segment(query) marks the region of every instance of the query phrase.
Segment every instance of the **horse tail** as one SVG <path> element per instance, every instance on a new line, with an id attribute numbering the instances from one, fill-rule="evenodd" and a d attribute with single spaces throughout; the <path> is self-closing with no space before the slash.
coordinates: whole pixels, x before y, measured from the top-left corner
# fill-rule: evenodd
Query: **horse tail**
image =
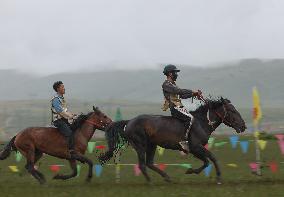
<path id="1" fill-rule="evenodd" d="M 8 158 L 11 152 L 17 150 L 14 144 L 14 143 L 16 136 L 14 136 L 10 141 L 4 148 L 0 153 L 0 160 L 4 160 L 4 159 Z"/>
<path id="2" fill-rule="evenodd" d="M 105 132 L 106 138 L 108 145 L 109 150 L 98 157 L 99 160 L 102 165 L 106 163 L 108 161 L 113 157 L 113 155 L 117 154 L 120 149 L 128 142 L 124 133 L 124 129 L 127 124 L 130 121 L 128 120 L 121 120 L 123 121 L 118 121 L 111 124 L 106 128 Z"/>

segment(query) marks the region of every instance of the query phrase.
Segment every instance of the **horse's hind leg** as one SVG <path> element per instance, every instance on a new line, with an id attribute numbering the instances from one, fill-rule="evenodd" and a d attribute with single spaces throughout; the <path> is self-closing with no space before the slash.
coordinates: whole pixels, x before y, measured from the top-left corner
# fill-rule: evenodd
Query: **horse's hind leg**
<path id="1" fill-rule="evenodd" d="M 203 146 L 200 145 L 190 148 L 192 154 L 197 158 L 203 161 L 205 163 L 199 168 L 195 169 L 189 168 L 186 172 L 186 174 L 191 174 L 193 173 L 198 174 L 206 168 L 209 164 L 209 162 L 206 156 L 206 150 Z"/>
<path id="2" fill-rule="evenodd" d="M 35 152 L 34 147 L 28 147 L 25 149 L 29 151 L 24 151 L 22 152 L 26 152 L 27 163 L 26 166 L 25 166 L 29 173 L 41 183 L 39 184 L 44 184 L 46 182 L 42 174 L 37 171 L 34 167 L 35 161 Z"/>
<path id="3" fill-rule="evenodd" d="M 145 148 L 146 147 L 140 144 L 139 145 L 132 143 L 131 143 L 134 149 L 136 150 L 138 158 L 139 166 L 139 168 L 143 174 L 147 181 L 148 182 L 152 181 L 151 180 L 146 170 L 145 157 L 145 152 L 146 154 Z"/>
<path id="4" fill-rule="evenodd" d="M 155 145 L 150 144 L 147 146 L 146 155 L 146 163 L 147 167 L 156 172 L 160 174 L 165 180 L 165 181 L 169 182 L 171 181 L 169 176 L 163 171 L 159 169 L 159 168 L 154 165 L 154 159 L 155 153 L 157 146 Z"/>
<path id="5" fill-rule="evenodd" d="M 53 177 L 53 179 L 55 179 L 66 180 L 74 177 L 77 176 L 77 164 L 76 160 L 69 160 L 69 163 L 73 171 L 72 174 L 68 175 L 62 175 L 58 174 Z"/>

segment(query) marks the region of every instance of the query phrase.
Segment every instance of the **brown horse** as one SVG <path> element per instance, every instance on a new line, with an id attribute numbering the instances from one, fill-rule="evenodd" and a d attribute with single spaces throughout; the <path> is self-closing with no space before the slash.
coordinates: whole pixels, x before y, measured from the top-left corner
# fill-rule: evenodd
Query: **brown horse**
<path id="1" fill-rule="evenodd" d="M 43 153 L 60 158 L 68 160 L 73 171 L 73 173 L 69 175 L 60 175 L 58 174 L 54 176 L 54 179 L 59 179 L 64 180 L 77 176 L 77 166 L 76 162 L 79 161 L 83 163 L 87 163 L 89 166 L 89 170 L 87 178 L 87 182 L 91 180 L 93 173 L 92 171 L 93 167 L 93 163 L 91 160 L 84 156 L 89 141 L 93 135 L 96 129 L 104 130 L 106 126 L 113 121 L 103 113 L 97 108 L 93 107 L 94 112 L 91 112 L 86 115 L 81 114 L 74 122 L 71 127 L 74 132 L 75 145 L 75 149 L 76 153 L 73 158 L 69 153 L 67 143 L 64 136 L 60 134 L 57 128 L 47 127 L 33 127 L 24 129 L 11 139 L 11 141 L 5 146 L 3 151 L 1 151 L 0 156 L 0 160 L 6 159 L 10 154 L 12 150 L 16 151 L 17 150 L 23 154 L 26 157 L 27 163 L 25 167 L 28 171 L 34 177 L 42 184 L 46 182 L 43 174 L 34 168 L 35 163 L 42 157 Z"/>

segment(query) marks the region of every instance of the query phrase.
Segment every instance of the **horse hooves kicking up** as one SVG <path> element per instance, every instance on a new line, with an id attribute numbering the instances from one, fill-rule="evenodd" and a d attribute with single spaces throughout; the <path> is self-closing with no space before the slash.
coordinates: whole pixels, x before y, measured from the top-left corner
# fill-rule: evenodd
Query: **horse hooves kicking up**
<path id="1" fill-rule="evenodd" d="M 59 179 L 63 180 L 64 179 L 64 175 L 60 174 L 56 174 L 53 178 L 54 179 Z"/>
<path id="2" fill-rule="evenodd" d="M 192 174 L 197 173 L 191 168 L 190 168 L 184 173 L 187 174 Z"/>
<path id="3" fill-rule="evenodd" d="M 163 180 L 165 180 L 165 182 L 171 183 L 173 181 L 169 178 L 171 177 L 167 177 Z"/>

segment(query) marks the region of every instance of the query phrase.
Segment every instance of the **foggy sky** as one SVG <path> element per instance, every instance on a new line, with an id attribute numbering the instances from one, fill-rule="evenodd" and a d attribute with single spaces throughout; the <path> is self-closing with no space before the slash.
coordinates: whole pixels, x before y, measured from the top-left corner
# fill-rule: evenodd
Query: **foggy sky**
<path id="1" fill-rule="evenodd" d="M 201 66 L 245 58 L 283 58 L 284 44 L 283 40 L 284 30 L 284 1 L 278 0 L 100 0 L 5 0 L 0 0 L 0 69 L 13 68 L 44 74 L 78 70 L 99 70 L 117 68 L 128 68 L 133 69 L 142 67 L 153 68 L 160 64 L 169 63 Z"/>

